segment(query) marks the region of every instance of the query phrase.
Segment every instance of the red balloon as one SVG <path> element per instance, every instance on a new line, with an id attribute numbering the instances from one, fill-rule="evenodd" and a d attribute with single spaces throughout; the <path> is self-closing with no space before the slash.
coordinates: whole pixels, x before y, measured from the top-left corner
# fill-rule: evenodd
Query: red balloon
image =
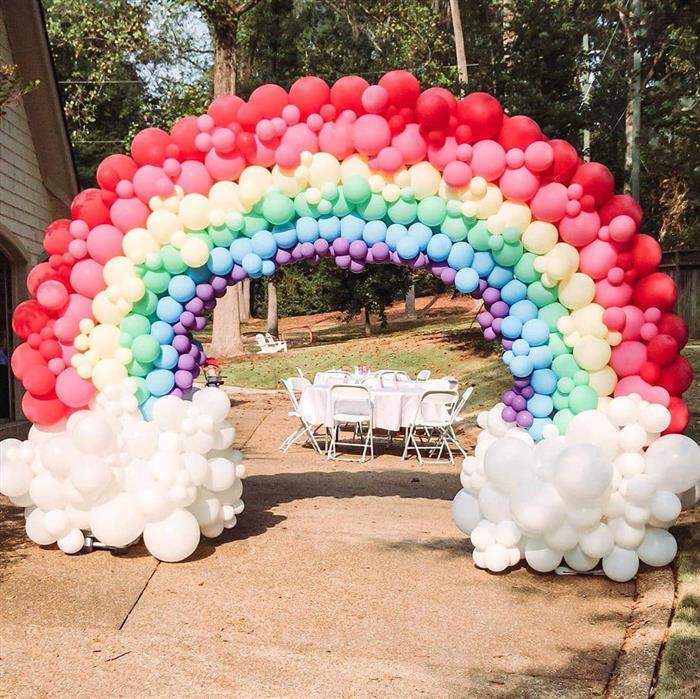
<path id="1" fill-rule="evenodd" d="M 161 166 L 167 155 L 167 151 L 168 147 L 172 142 L 170 134 L 160 128 L 150 127 L 138 132 L 131 143 L 131 155 L 138 165 L 152 165 Z"/>
<path id="2" fill-rule="evenodd" d="M 22 399 L 22 410 L 27 419 L 33 423 L 43 426 L 48 426 L 57 423 L 66 416 L 68 412 L 68 408 L 57 398 L 53 392 L 42 398 L 38 398 L 27 392 Z"/>
<path id="3" fill-rule="evenodd" d="M 468 95 L 459 101 L 457 107 L 458 118 L 461 123 L 470 127 L 471 131 L 471 142 L 487 139 L 491 139 L 496 136 L 501 128 L 503 120 L 503 109 L 499 101 L 489 94 L 482 92 L 475 92 Z"/>
<path id="4" fill-rule="evenodd" d="M 295 81 L 291 87 L 289 93 L 289 98 L 290 102 L 298 107 L 301 113 L 301 118 L 306 119 L 310 114 L 319 113 L 323 105 L 330 102 L 330 89 L 326 82 L 320 78 L 313 76 L 306 76 Z"/>
<path id="5" fill-rule="evenodd" d="M 134 160 L 128 156 L 123 154 L 112 154 L 104 159 L 99 165 L 96 172 L 96 178 L 99 185 L 105 190 L 114 191 L 118 182 L 123 179 L 131 181 L 138 167 Z"/>
<path id="6" fill-rule="evenodd" d="M 54 390 L 55 384 L 55 376 L 45 364 L 35 364 L 26 369 L 22 382 L 25 389 L 35 396 L 45 396 Z"/>
<path id="7" fill-rule="evenodd" d="M 634 289 L 634 301 L 637 306 L 643 310 L 652 307 L 656 307 L 663 311 L 670 311 L 676 303 L 677 297 L 677 291 L 675 283 L 671 277 L 664 273 L 659 272 L 655 272 L 639 280 Z"/>
<path id="8" fill-rule="evenodd" d="M 59 343 L 54 339 L 46 339 L 41 342 L 39 349 L 40 353 L 44 359 L 49 360 L 55 358 L 61 357 L 62 351 Z"/>
<path id="9" fill-rule="evenodd" d="M 416 103 L 415 114 L 417 120 L 421 126 L 429 131 L 436 130 L 444 130 L 448 124 L 450 116 L 450 107 L 448 103 L 441 95 L 433 93 L 432 94 L 424 93 L 419 96 Z"/>
<path id="10" fill-rule="evenodd" d="M 539 126 L 532 118 L 522 115 L 516 115 L 516 116 L 504 118 L 500 132 L 498 136 L 498 141 L 506 151 L 513 148 L 519 148 L 524 150 L 527 146 L 534 142 L 544 140 L 544 136 L 541 131 Z"/>
<path id="11" fill-rule="evenodd" d="M 680 434 L 685 430 L 690 420 L 690 413 L 687 404 L 680 398 L 675 396 L 671 396 L 668 407 L 671 414 L 671 420 L 669 425 L 663 434 L 676 433 Z"/>
<path id="12" fill-rule="evenodd" d="M 171 137 L 179 152 L 179 160 L 203 160 L 204 154 L 195 147 L 195 139 L 200 132 L 197 123 L 197 117 L 193 116 L 187 116 L 177 120 L 171 128 Z"/>
<path id="13" fill-rule="evenodd" d="M 12 319 L 12 327 L 14 332 L 23 339 L 25 340 L 33 333 L 39 333 L 49 320 L 49 317 L 36 300 L 30 299 L 19 304 L 15 309 Z"/>
<path id="14" fill-rule="evenodd" d="M 111 204 L 117 196 L 107 191 L 94 188 L 89 188 L 80 192 L 73 200 L 71 206 L 71 216 L 75 219 L 80 219 L 86 222 L 90 228 L 94 227 L 101 224 L 110 222 L 109 212 Z"/>
<path id="15" fill-rule="evenodd" d="M 342 77 L 335 82 L 331 88 L 330 93 L 330 102 L 334 106 L 338 113 L 346 109 L 352 110 L 358 116 L 362 115 L 365 111 L 362 105 L 361 98 L 363 93 L 369 84 L 366 80 L 359 76 L 353 75 Z"/>
<path id="16" fill-rule="evenodd" d="M 263 118 L 270 119 L 281 115 L 282 110 L 289 102 L 289 95 L 280 85 L 269 83 L 257 87 L 251 94 L 249 98 L 249 103 L 254 104 L 260 112 Z"/>
<path id="17" fill-rule="evenodd" d="M 656 271 L 661 261 L 662 253 L 660 245 L 655 239 L 648 235 L 644 234 L 638 234 L 633 237 L 631 251 L 633 259 L 633 265 L 638 277 L 644 277 Z"/>
<path id="18" fill-rule="evenodd" d="M 647 361 L 641 367 L 639 374 L 642 379 L 651 385 L 656 385 L 661 375 L 661 367 L 655 363 Z"/>
<path id="19" fill-rule="evenodd" d="M 232 122 L 236 120 L 238 109 L 244 104 L 244 100 L 237 96 L 233 95 L 222 95 L 214 99 L 207 110 L 207 112 L 214 120 L 216 126 L 222 127 L 226 127 Z"/>
<path id="20" fill-rule="evenodd" d="M 639 203 L 631 195 L 625 194 L 616 194 L 607 200 L 599 212 L 602 224 L 606 225 L 615 217 L 621 215 L 628 215 L 635 221 L 638 227 L 640 226 L 643 218 L 642 209 Z"/>
<path id="21" fill-rule="evenodd" d="M 666 366 L 672 363 L 675 358 L 678 354 L 678 344 L 672 336 L 664 334 L 656 334 L 648 343 L 647 350 L 647 354 L 649 361 L 654 362 L 662 366 Z"/>
<path id="22" fill-rule="evenodd" d="M 52 280 L 56 280 L 65 284 L 66 280 L 65 276 L 52 267 L 49 262 L 42 262 L 30 270 L 27 279 L 27 289 L 32 296 L 36 296 L 37 288 L 45 281 Z"/>
<path id="23" fill-rule="evenodd" d="M 42 365 L 46 363 L 39 351 L 33 348 L 28 343 L 22 343 L 13 352 L 10 363 L 13 374 L 21 381 L 28 368 L 35 365 Z"/>
<path id="24" fill-rule="evenodd" d="M 245 103 L 238 108 L 237 119 L 241 126 L 248 132 L 254 132 L 257 124 L 262 118 L 262 114 L 259 108 L 254 103 Z"/>
<path id="25" fill-rule="evenodd" d="M 571 182 L 571 179 L 582 161 L 573 145 L 562 139 L 553 139 L 548 142 L 552 148 L 554 157 L 552 165 L 545 171 L 541 175 L 543 183 L 555 182 L 567 185 Z"/>
<path id="26" fill-rule="evenodd" d="M 679 349 L 682 349 L 686 344 L 688 340 L 689 334 L 688 328 L 686 322 L 676 314 L 668 312 L 663 314 L 657 326 L 659 333 L 667 334 L 674 338 Z"/>
<path id="27" fill-rule="evenodd" d="M 693 376 L 693 372 L 692 367 L 688 359 L 682 355 L 678 355 L 670 365 L 662 368 L 661 375 L 657 385 L 661 386 L 667 390 L 671 395 L 679 396 L 689 388 L 692 382 Z"/>
<path id="28" fill-rule="evenodd" d="M 382 87 L 386 89 L 389 94 L 391 103 L 396 107 L 400 109 L 405 107 L 412 108 L 416 102 L 420 94 L 420 84 L 416 77 L 408 71 L 402 70 L 395 70 L 387 73 L 380 79 L 378 84 Z"/>
<path id="29" fill-rule="evenodd" d="M 572 179 L 572 183 L 579 184 L 583 187 L 584 195 L 588 195 L 592 196 L 595 202 L 597 209 L 607 202 L 614 194 L 614 177 L 608 168 L 597 162 L 588 162 L 581 165 L 576 171 Z"/>
<path id="30" fill-rule="evenodd" d="M 456 115 L 457 113 L 458 102 L 454 95 L 447 89 L 442 87 L 432 87 L 425 90 L 421 93 L 421 96 L 428 95 L 433 95 L 438 96 L 445 100 L 449 107 L 451 115 Z"/>
<path id="31" fill-rule="evenodd" d="M 57 219 L 47 226 L 43 242 L 44 248 L 49 255 L 62 255 L 68 251 L 68 246 L 73 238 L 69 231 L 70 219 Z"/>

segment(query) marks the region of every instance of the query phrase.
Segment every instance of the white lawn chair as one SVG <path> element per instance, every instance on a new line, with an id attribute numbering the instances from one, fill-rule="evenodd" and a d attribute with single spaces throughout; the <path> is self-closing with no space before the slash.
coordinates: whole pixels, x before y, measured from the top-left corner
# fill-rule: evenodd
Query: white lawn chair
<path id="1" fill-rule="evenodd" d="M 474 391 L 475 387 L 472 385 L 465 390 L 454 409 L 447 432 L 447 440 L 455 445 L 462 455 L 464 457 L 468 456 L 456 436 L 454 429 L 456 423 L 460 422 L 460 415 L 461 413 Z"/>
<path id="2" fill-rule="evenodd" d="M 436 450 L 438 453 L 435 463 L 441 462 L 443 450 L 447 449 L 449 457 L 449 463 L 454 464 L 454 458 L 449 443 L 451 439 L 450 430 L 459 398 L 457 391 L 449 390 L 427 390 L 422 395 L 414 417 L 406 431 L 405 444 L 402 458 L 407 459 L 410 450 L 415 452 L 419 463 L 423 464 L 422 452 L 428 452 L 430 457 Z M 425 434 L 419 434 L 420 444 L 416 438 L 418 429 L 423 430 Z"/>
<path id="3" fill-rule="evenodd" d="M 258 333 L 255 337 L 256 342 L 259 348 L 260 353 L 268 353 L 287 352 L 287 343 L 284 341 L 276 341 L 270 336 L 271 343 L 262 333 Z"/>
<path id="4" fill-rule="evenodd" d="M 296 371 L 299 377 L 302 378 L 306 378 L 304 375 L 302 368 L 296 367 Z"/>
<path id="5" fill-rule="evenodd" d="M 459 380 L 453 376 L 450 375 L 442 377 L 442 381 L 446 381 L 449 384 L 450 390 L 459 391 Z"/>
<path id="6" fill-rule="evenodd" d="M 365 461 L 368 448 L 370 452 L 370 459 L 374 459 L 372 404 L 369 390 L 365 387 L 360 385 L 353 385 L 337 384 L 330 387 L 330 397 L 333 420 L 333 426 L 331 432 L 331 439 L 327 455 L 328 460 L 346 460 L 357 461 L 358 459 L 343 458 L 338 456 L 337 446 L 362 447 L 362 454 L 359 460 L 360 464 Z M 354 436 L 362 436 L 364 428 L 366 432 L 364 443 L 356 441 L 340 441 L 339 434 L 341 427 L 348 427 L 352 427 Z"/>
<path id="7" fill-rule="evenodd" d="M 404 381 L 409 381 L 411 380 L 407 373 L 403 371 L 391 370 L 382 370 L 376 373 L 379 378 L 381 384 L 386 382 L 394 384 Z"/>
<path id="8" fill-rule="evenodd" d="M 417 382 L 418 381 L 426 381 L 430 378 L 431 374 L 431 370 L 424 369 L 419 372 L 416 377 Z"/>
<path id="9" fill-rule="evenodd" d="M 330 381 L 330 385 L 339 384 L 355 383 L 356 377 L 351 372 L 340 369 L 331 369 L 323 373 L 328 381 Z"/>
<path id="10" fill-rule="evenodd" d="M 289 377 L 291 378 L 282 380 L 291 402 L 293 408 L 288 414 L 299 419 L 300 426 L 283 440 L 279 447 L 284 453 L 302 437 L 306 436 L 306 441 L 311 443 L 317 453 L 322 454 L 323 452 L 316 439 L 315 431 L 319 427 L 312 425 L 306 421 L 300 409 L 296 393 L 297 392 L 301 393 L 304 389 L 311 385 L 307 378 L 300 377 Z"/>

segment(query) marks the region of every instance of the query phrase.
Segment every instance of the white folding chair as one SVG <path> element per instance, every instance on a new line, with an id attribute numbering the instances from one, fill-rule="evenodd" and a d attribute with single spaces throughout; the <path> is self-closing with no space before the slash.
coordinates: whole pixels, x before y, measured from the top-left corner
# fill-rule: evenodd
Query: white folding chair
<path id="1" fill-rule="evenodd" d="M 446 436 L 448 441 L 454 444 L 463 456 L 466 457 L 467 455 L 456 435 L 454 429 L 455 424 L 459 421 L 460 415 L 472 394 L 473 394 L 475 387 L 472 385 L 467 388 L 463 393 L 455 407 L 448 427 Z"/>
<path id="2" fill-rule="evenodd" d="M 358 461 L 354 459 L 338 457 L 337 446 L 362 447 L 362 454 L 359 460 L 360 464 L 365 461 L 368 449 L 370 453 L 370 459 L 374 459 L 372 404 L 369 390 L 365 386 L 357 385 L 336 384 L 330 387 L 330 398 L 333 421 L 330 444 L 327 455 L 328 460 L 345 460 Z M 364 442 L 352 441 L 340 441 L 340 428 L 352 426 L 354 436 L 362 437 L 363 429 L 367 429 Z"/>
<path id="3" fill-rule="evenodd" d="M 302 368 L 296 367 L 296 371 L 299 377 L 302 378 L 306 378 L 304 375 Z"/>
<path id="4" fill-rule="evenodd" d="M 316 439 L 315 430 L 319 428 L 308 423 L 301 412 L 296 394 L 297 390 L 300 393 L 311 384 L 305 377 L 291 377 L 282 381 L 292 404 L 293 410 L 289 411 L 289 416 L 296 417 L 301 422 L 300 426 L 284 439 L 279 448 L 285 453 L 302 437 L 306 436 L 306 441 L 310 441 L 317 453 L 322 454 L 323 452 Z"/>
<path id="5" fill-rule="evenodd" d="M 354 383 L 355 379 L 354 375 L 347 371 L 340 369 L 332 369 L 327 371 L 323 372 L 332 385 L 350 383 Z"/>
<path id="6" fill-rule="evenodd" d="M 426 381 L 430 378 L 431 374 L 431 370 L 424 369 L 419 372 L 416 377 L 417 382 L 418 381 Z"/>
<path id="7" fill-rule="evenodd" d="M 391 370 L 382 370 L 376 373 L 381 385 L 387 382 L 394 385 L 399 382 L 411 380 L 407 373 L 403 371 Z"/>
<path id="8" fill-rule="evenodd" d="M 459 380 L 453 376 L 450 375 L 442 377 L 442 381 L 446 381 L 449 384 L 450 390 L 459 391 Z"/>
<path id="9" fill-rule="evenodd" d="M 422 395 L 414 416 L 406 431 L 405 444 L 402 458 L 407 459 L 410 450 L 415 452 L 419 463 L 423 464 L 422 452 L 428 452 L 429 456 L 438 450 L 436 462 L 441 462 L 443 450 L 447 449 L 449 457 L 449 463 L 454 464 L 454 458 L 449 444 L 450 438 L 449 431 L 459 399 L 457 391 L 451 390 L 427 390 Z M 416 438 L 416 429 L 423 429 L 425 434 L 419 434 L 420 444 Z"/>
<path id="10" fill-rule="evenodd" d="M 274 351 L 282 351 L 287 352 L 287 342 L 283 340 L 275 339 L 269 332 L 265 332 L 265 339 L 268 345 L 268 346 L 278 348 Z"/>

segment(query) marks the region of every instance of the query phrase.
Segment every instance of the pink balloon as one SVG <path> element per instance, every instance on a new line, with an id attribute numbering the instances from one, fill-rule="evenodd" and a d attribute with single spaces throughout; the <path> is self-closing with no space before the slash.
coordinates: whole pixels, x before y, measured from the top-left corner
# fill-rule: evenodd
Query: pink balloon
<path id="1" fill-rule="evenodd" d="M 158 194 L 158 189 L 157 184 L 160 179 L 167 178 L 165 171 L 160 167 L 152 165 L 143 165 L 135 173 L 133 179 L 133 188 L 135 193 L 143 202 L 148 203 L 150 199 Z"/>
<path id="2" fill-rule="evenodd" d="M 428 145 L 428 159 L 436 168 L 442 171 L 446 167 L 448 163 L 452 162 L 457 159 L 457 145 L 456 140 L 452 135 L 445 138 L 443 145 L 439 147 L 432 145 Z"/>
<path id="3" fill-rule="evenodd" d="M 548 169 L 554 161 L 554 151 L 551 145 L 545 141 L 537 141 L 530 144 L 525 151 L 525 164 L 529 170 L 539 173 Z"/>
<path id="4" fill-rule="evenodd" d="M 386 120 L 381 116 L 374 114 L 366 114 L 359 117 L 353 124 L 353 137 L 355 146 L 359 152 L 368 155 L 375 155 L 383 148 L 391 144 L 392 138 L 391 130 Z"/>
<path id="5" fill-rule="evenodd" d="M 275 163 L 275 150 L 279 144 L 279 140 L 275 138 L 271 143 L 263 143 L 256 135 L 255 139 L 256 145 L 256 151 L 250 159 L 251 164 L 259 165 L 270 169 Z"/>
<path id="6" fill-rule="evenodd" d="M 530 207 L 534 218 L 540 220 L 552 223 L 555 223 L 562 219 L 566 212 L 566 208 L 568 201 L 568 196 L 567 189 L 562 183 L 551 182 L 540 188 L 530 202 Z"/>
<path id="7" fill-rule="evenodd" d="M 612 244 L 597 239 L 588 244 L 580 250 L 579 267 L 579 271 L 585 273 L 593 279 L 597 280 L 605 278 L 608 272 L 617 263 L 617 252 Z M 616 304 L 621 306 L 626 304 Z"/>
<path id="8" fill-rule="evenodd" d="M 539 177 L 531 172 L 527 167 L 523 166 L 516 169 L 508 169 L 504 172 L 499 181 L 499 186 L 506 198 L 516 201 L 525 202 L 530 200 L 536 193 L 539 187 Z"/>
<path id="9" fill-rule="evenodd" d="M 614 393 L 614 397 L 628 395 L 632 393 L 637 393 L 645 400 L 650 402 L 657 403 L 668 406 L 670 402 L 670 396 L 667 390 L 660 386 L 653 386 L 644 381 L 639 375 L 625 377 L 621 379 L 616 386 Z"/>
<path id="10" fill-rule="evenodd" d="M 308 151 L 313 153 L 318 152 L 318 139 L 317 134 L 312 131 L 305 123 L 299 123 L 291 126 L 287 129 L 281 139 L 281 145 L 289 145 L 293 147 L 300 153 L 303 151 Z"/>
<path id="11" fill-rule="evenodd" d="M 624 329 L 622 335 L 623 340 L 635 340 L 639 339 L 642 326 L 644 322 L 644 314 L 642 310 L 637 307 L 632 305 L 622 307 L 626 317 Z"/>
<path id="12" fill-rule="evenodd" d="M 383 87 L 379 85 L 369 85 L 363 92 L 361 98 L 362 105 L 367 112 L 377 114 L 382 112 L 389 102 L 390 96 L 387 90 Z"/>
<path id="13" fill-rule="evenodd" d="M 123 254 L 122 243 L 123 236 L 120 230 L 114 226 L 107 224 L 101 224 L 92 229 L 88 235 L 87 244 L 87 248 L 90 255 L 93 259 L 101 264 L 106 264 L 106 262 L 115 257 Z"/>
<path id="14" fill-rule="evenodd" d="M 65 344 L 59 343 L 61 348 L 63 362 L 68 366 L 70 366 L 71 361 L 72 357 L 78 352 L 72 344 Z"/>
<path id="15" fill-rule="evenodd" d="M 403 156 L 400 150 L 392 146 L 388 146 L 383 148 L 374 159 L 370 161 L 370 167 L 376 170 L 382 170 L 388 172 L 394 172 L 400 169 L 404 163 Z"/>
<path id="16" fill-rule="evenodd" d="M 228 154 L 219 153 L 212 149 L 207 154 L 205 158 L 205 165 L 211 177 L 217 180 L 225 180 L 236 181 L 247 164 L 244 157 L 238 153 Z"/>
<path id="17" fill-rule="evenodd" d="M 69 317 L 78 321 L 84 318 L 92 318 L 92 300 L 78 293 L 71 293 L 68 304 L 63 313 L 63 317 Z"/>
<path id="18" fill-rule="evenodd" d="M 494 181 L 501 177 L 506 168 L 506 157 L 505 152 L 502 146 L 494 141 L 490 140 L 483 140 L 474 144 L 471 165 L 474 175 L 483 177 L 488 181 Z"/>
<path id="19" fill-rule="evenodd" d="M 633 287 L 627 283 L 615 284 L 611 283 L 608 279 L 601 279 L 595 284 L 596 289 L 595 293 L 594 302 L 606 308 L 611 307 L 623 306 L 632 300 L 633 292 Z"/>
<path id="20" fill-rule="evenodd" d="M 66 316 L 57 319 L 54 324 L 54 333 L 60 342 L 68 343 L 72 343 L 75 337 L 79 334 L 78 319 L 73 317 Z"/>
<path id="21" fill-rule="evenodd" d="M 213 181 L 204 163 L 192 160 L 188 160 L 182 163 L 182 169 L 176 183 L 182 187 L 186 193 L 198 193 L 207 195 L 213 183 Z"/>
<path id="22" fill-rule="evenodd" d="M 79 293 L 90 298 L 94 298 L 99 292 L 106 288 L 106 286 L 103 276 L 103 266 L 94 260 L 88 258 L 77 262 L 71 270 L 70 279 L 71 286 Z"/>
<path id="23" fill-rule="evenodd" d="M 70 241 L 68 245 L 68 252 L 77 260 L 83 259 L 88 253 L 86 241 L 82 239 L 77 238 Z"/>
<path id="24" fill-rule="evenodd" d="M 562 240 L 576 247 L 582 247 L 589 244 L 597 237 L 600 226 L 600 218 L 597 212 L 580 211 L 576 217 L 565 216 L 559 223 L 559 230 Z"/>
<path id="25" fill-rule="evenodd" d="M 86 406 L 95 394 L 95 389 L 93 384 L 89 381 L 81 378 L 73 367 L 69 367 L 59 374 L 56 380 L 55 392 L 57 396 L 63 403 L 72 408 L 80 408 Z"/>
<path id="26" fill-rule="evenodd" d="M 402 132 L 394 136 L 390 144 L 402 152 L 405 163 L 409 165 L 419 162 L 425 159 L 427 152 L 427 144 L 421 133 L 418 124 L 412 123 L 408 123 Z"/>
<path id="27" fill-rule="evenodd" d="M 150 211 L 149 207 L 135 196 L 131 198 L 117 199 L 112 205 L 110 211 L 110 217 L 114 225 L 124 234 L 133 228 L 144 227 Z"/>
<path id="28" fill-rule="evenodd" d="M 327 122 L 323 127 L 319 133 L 318 138 L 319 145 L 322 151 L 330 153 L 339 160 L 349 157 L 354 151 L 354 145 L 352 131 L 351 127 L 345 124 L 340 123 Z"/>
<path id="29" fill-rule="evenodd" d="M 610 364 L 616 374 L 620 377 L 630 376 L 638 374 L 647 359 L 647 354 L 646 345 L 637 341 L 624 341 L 612 349 Z"/>
<path id="30" fill-rule="evenodd" d="M 48 280 L 41 283 L 37 289 L 36 298 L 40 305 L 49 311 L 53 312 L 57 312 L 64 308 L 68 302 L 69 296 L 67 289 L 59 280 Z"/>
<path id="31" fill-rule="evenodd" d="M 472 170 L 469 164 L 457 160 L 450 163 L 445 167 L 443 174 L 444 179 L 450 187 L 459 188 L 464 187 L 468 185 L 472 178 Z"/>
<path id="32" fill-rule="evenodd" d="M 58 376 L 66 367 L 65 363 L 62 358 L 55 357 L 48 361 L 48 368 L 54 375 Z"/>
<path id="33" fill-rule="evenodd" d="M 612 307 L 606 309 L 603 314 L 603 321 L 608 328 L 613 331 L 621 331 L 625 328 L 626 316 L 624 311 L 622 308 Z"/>
<path id="34" fill-rule="evenodd" d="M 627 242 L 634 236 L 637 230 L 637 224 L 629 215 L 620 215 L 615 217 L 609 222 L 608 226 L 610 237 L 617 242 Z"/>

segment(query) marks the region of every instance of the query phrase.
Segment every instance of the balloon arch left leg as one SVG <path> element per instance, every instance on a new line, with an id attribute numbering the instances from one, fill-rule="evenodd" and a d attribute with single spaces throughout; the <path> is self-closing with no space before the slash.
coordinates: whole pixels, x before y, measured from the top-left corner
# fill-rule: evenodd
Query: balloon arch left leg
<path id="1" fill-rule="evenodd" d="M 340 267 L 359 273 L 371 262 L 427 268 L 460 291 L 483 299 L 486 310 L 477 317 L 487 339 L 500 339 L 513 386 L 492 409 L 477 418 L 481 429 L 474 456 L 466 458 L 453 508 L 456 524 L 472 537 L 476 565 L 498 572 L 524 559 L 537 571 L 551 571 L 563 562 L 581 572 L 601 564 L 615 581 L 633 578 L 640 562 L 664 566 L 675 556 L 676 542 L 667 530 L 681 511 L 680 495 L 693 488 L 700 475 L 700 447 L 680 434 L 689 420 L 682 394 L 693 380 L 690 366 L 680 352 L 688 337 L 684 321 L 672 312 L 677 295 L 672 279 L 657 271 L 661 251 L 654 238 L 639 232 L 643 212 L 628 195 L 615 195 L 612 173 L 600 163 L 583 163 L 570 143 L 546 137 L 527 116 L 506 116 L 496 98 L 477 92 L 458 100 L 445 88 L 422 89 L 411 73 L 393 70 L 373 85 L 356 76 L 343 77 L 331 87 L 317 77 L 300 78 L 288 92 L 274 84 L 258 87 L 246 102 L 232 95 L 215 98 L 205 115 L 180 118 L 169 132 L 153 127 L 136 134 L 129 155 L 111 155 L 98 166 L 96 189 L 85 190 L 73 201 L 72 218 L 52 222 L 43 241 L 49 260 L 32 269 L 27 284 L 32 298 L 16 308 L 12 328 L 23 341 L 12 356 L 12 369 L 25 388 L 23 410 L 33 424 L 28 441 L 7 440 L 1 444 L 0 490 L 26 511 L 28 537 L 72 554 L 82 548 L 86 531 L 111 546 L 124 546 L 142 536 L 150 553 L 164 561 L 188 558 L 203 535 L 216 538 L 242 512 L 242 456 L 233 450 L 228 398 L 215 388 L 191 392 L 205 355 L 192 338 L 227 287 L 247 277 L 271 276 L 280 265 L 332 257 Z"/>

